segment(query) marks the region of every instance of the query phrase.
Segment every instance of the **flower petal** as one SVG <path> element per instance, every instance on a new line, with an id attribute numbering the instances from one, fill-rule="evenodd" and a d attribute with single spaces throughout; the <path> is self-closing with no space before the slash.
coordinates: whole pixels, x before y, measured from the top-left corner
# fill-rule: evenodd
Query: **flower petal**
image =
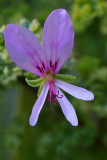
<path id="1" fill-rule="evenodd" d="M 45 53 L 47 57 L 48 69 L 50 65 L 50 64 L 56 66 L 55 73 L 57 73 L 61 67 L 67 60 L 70 56 L 73 48 L 74 42 L 74 31 L 72 23 L 70 17 L 66 11 L 65 9 L 58 9 L 51 12 L 51 13 L 46 20 L 44 25 L 42 41 L 43 42 L 43 46 Z"/>
<path id="2" fill-rule="evenodd" d="M 39 41 L 33 33 L 24 27 L 14 24 L 8 24 L 7 27 L 4 32 L 5 41 L 5 45 L 8 52 L 13 60 L 16 64 L 17 65 L 21 68 L 32 73 L 33 73 L 37 74 L 41 76 L 42 75 L 40 71 L 37 67 L 37 66 L 41 67 L 42 65 L 42 61 L 43 60 L 44 63 L 44 57 L 43 50 L 42 46 Z M 42 58 L 42 60 L 41 61 L 41 56 Z"/>
<path id="3" fill-rule="evenodd" d="M 34 126 L 37 122 L 39 114 L 42 108 L 46 98 L 48 91 L 49 88 L 48 85 L 47 81 L 44 85 L 43 89 L 39 97 L 34 105 L 34 107 L 33 107 L 29 122 L 31 126 Z"/>
<path id="4" fill-rule="evenodd" d="M 59 91 L 59 95 L 63 95 L 63 97 L 61 98 L 56 97 L 60 104 L 63 112 L 66 118 L 73 126 L 77 126 L 78 125 L 78 121 L 75 110 L 74 109 L 72 105 L 65 96 L 61 90 L 57 87 L 55 88 L 57 92 L 58 91 Z"/>
<path id="5" fill-rule="evenodd" d="M 55 85 L 59 87 L 68 93 L 77 98 L 80 99 L 89 101 L 94 99 L 94 96 L 92 92 L 86 89 L 72 85 L 62 81 L 58 80 L 56 80 L 55 83 Z"/>

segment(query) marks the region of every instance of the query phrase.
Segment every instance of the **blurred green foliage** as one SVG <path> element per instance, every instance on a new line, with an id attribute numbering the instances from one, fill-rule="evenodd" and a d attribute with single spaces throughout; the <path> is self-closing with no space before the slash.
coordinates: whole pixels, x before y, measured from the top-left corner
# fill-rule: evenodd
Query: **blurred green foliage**
<path id="1" fill-rule="evenodd" d="M 53 160 L 72 160 L 70 159 L 79 160 L 106 160 L 107 154 L 107 97 L 106 99 L 107 91 L 107 19 L 107 0 L 34 0 L 18 0 L 20 1 L 12 0 L 0 0 L 0 42 L 0 143 L 0 160 L 27 160 L 31 159 L 44 160 L 50 159 Z M 26 76 L 30 79 L 36 78 L 36 75 L 23 71 L 14 64 L 6 50 L 4 44 L 4 39 L 3 32 L 7 23 L 16 23 L 24 26 L 31 30 L 39 39 L 41 42 L 42 38 L 42 32 L 43 24 L 46 18 L 51 11 L 58 8 L 66 8 L 70 15 L 75 29 L 75 43 L 73 52 L 70 58 L 60 71 L 63 74 L 71 74 L 77 77 L 73 84 L 86 88 L 92 91 L 95 96 L 95 100 L 91 102 L 82 101 L 74 98 L 65 93 L 68 98 L 75 108 L 79 119 L 79 127 L 72 127 L 66 120 L 62 113 L 59 105 L 54 104 L 52 109 L 49 108 L 49 104 L 46 102 L 44 107 L 40 115 L 37 125 L 33 128 L 29 126 L 28 121 L 33 105 L 37 98 L 37 89 L 28 87 L 24 80 Z"/>
<path id="2" fill-rule="evenodd" d="M 75 0 L 72 6 L 71 15 L 72 19 L 75 29 L 76 32 L 82 32 L 82 31 L 84 32 L 88 25 L 89 26 L 95 18 L 100 18 L 101 16 L 101 18 L 105 15 L 107 15 L 107 2 L 102 0 Z"/>

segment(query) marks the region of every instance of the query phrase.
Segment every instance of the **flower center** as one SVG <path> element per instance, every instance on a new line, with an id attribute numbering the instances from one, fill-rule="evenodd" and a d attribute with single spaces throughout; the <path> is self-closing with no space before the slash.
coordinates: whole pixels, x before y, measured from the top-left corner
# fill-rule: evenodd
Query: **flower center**
<path id="1" fill-rule="evenodd" d="M 45 76 L 48 81 L 52 81 L 53 79 L 53 75 L 52 77 L 53 72 L 49 70 L 48 69 L 45 73 Z"/>
<path id="2" fill-rule="evenodd" d="M 47 99 L 51 105 L 51 102 L 53 102 L 57 103 L 57 98 L 63 98 L 63 95 L 60 95 L 59 97 L 59 92 L 58 90 L 56 95 L 56 93 L 54 81 L 53 76 L 53 71 L 51 70 L 47 70 L 47 72 L 46 70 L 44 74 L 48 82 L 49 86 L 49 93 Z"/>

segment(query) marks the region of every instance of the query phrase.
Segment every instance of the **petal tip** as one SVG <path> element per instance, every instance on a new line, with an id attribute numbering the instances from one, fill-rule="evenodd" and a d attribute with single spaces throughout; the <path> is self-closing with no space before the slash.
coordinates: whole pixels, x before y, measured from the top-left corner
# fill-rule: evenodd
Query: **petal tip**
<path id="1" fill-rule="evenodd" d="M 31 127 L 35 126 L 36 122 L 37 124 L 37 120 L 35 116 L 31 114 L 30 119 L 29 117 L 29 122 L 30 126 L 33 126 Z"/>
<path id="2" fill-rule="evenodd" d="M 92 101 L 94 98 L 94 94 L 92 92 Z"/>
<path id="3" fill-rule="evenodd" d="M 77 125 L 78 127 L 78 121 L 72 124 L 72 125 L 76 127 Z"/>
<path id="4" fill-rule="evenodd" d="M 76 115 L 76 111 L 74 114 L 75 115 L 71 115 L 65 118 L 69 121 L 67 122 L 71 122 L 69 123 L 73 126 L 78 126 L 78 119 Z"/>
<path id="5" fill-rule="evenodd" d="M 5 28 L 4 32 L 5 34 L 7 30 L 8 31 L 14 27 L 19 25 L 13 24 L 7 24 L 6 28 Z"/>
<path id="6" fill-rule="evenodd" d="M 86 100 L 90 101 L 94 100 L 94 94 L 90 91 L 89 99 Z"/>
<path id="7" fill-rule="evenodd" d="M 32 119 L 30 117 L 29 122 L 30 126 L 33 126 L 31 127 L 35 126 L 36 122 L 35 124 L 34 121 L 30 120 Z"/>
<path id="8" fill-rule="evenodd" d="M 75 120 L 69 121 L 70 122 L 72 126 L 78 126 L 78 119 L 77 118 L 73 119 Z"/>

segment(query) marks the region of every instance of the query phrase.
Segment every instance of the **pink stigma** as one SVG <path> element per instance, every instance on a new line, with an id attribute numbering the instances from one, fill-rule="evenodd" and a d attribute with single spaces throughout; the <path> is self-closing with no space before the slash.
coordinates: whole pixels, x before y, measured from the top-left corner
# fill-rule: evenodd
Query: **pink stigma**
<path id="1" fill-rule="evenodd" d="M 63 95 L 60 95 L 59 97 L 59 91 L 57 91 L 57 94 L 51 91 L 49 91 L 49 93 L 47 97 L 47 101 L 49 101 L 50 105 L 52 101 L 53 102 L 57 104 L 58 104 L 57 101 L 56 97 L 59 98 L 63 98 Z"/>

